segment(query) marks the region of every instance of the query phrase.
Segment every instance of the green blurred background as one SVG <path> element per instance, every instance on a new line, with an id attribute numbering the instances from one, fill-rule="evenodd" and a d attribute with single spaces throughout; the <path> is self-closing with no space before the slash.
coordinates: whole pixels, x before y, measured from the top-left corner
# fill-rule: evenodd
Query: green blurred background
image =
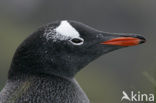
<path id="1" fill-rule="evenodd" d="M 76 77 L 84 91 L 86 92 L 92 103 L 120 103 L 122 95 L 122 91 L 125 90 L 126 92 L 135 91 L 140 91 L 143 93 L 154 93 L 156 88 L 156 75 L 155 77 L 156 71 L 156 34 L 156 11 L 156 0 L 0 0 L 0 90 L 3 87 L 7 79 L 7 74 L 10 64 L 12 58 L 16 49 L 21 42 L 29 35 L 42 25 L 48 23 L 52 21 L 64 19 L 70 19 L 79 21 L 106 32 L 117 32 L 136 33 L 144 35 L 147 39 L 147 43 L 138 46 L 132 47 L 127 48 L 115 51 L 105 55 L 93 62 L 83 69 Z"/>

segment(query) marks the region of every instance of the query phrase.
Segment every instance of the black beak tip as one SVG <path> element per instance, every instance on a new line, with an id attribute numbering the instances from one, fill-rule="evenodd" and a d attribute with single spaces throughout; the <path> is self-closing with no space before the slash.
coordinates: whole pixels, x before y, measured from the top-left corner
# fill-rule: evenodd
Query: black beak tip
<path id="1" fill-rule="evenodd" d="M 145 37 L 139 35 L 139 36 L 136 37 L 139 39 L 140 39 L 140 44 L 147 42 L 146 41 Z"/>

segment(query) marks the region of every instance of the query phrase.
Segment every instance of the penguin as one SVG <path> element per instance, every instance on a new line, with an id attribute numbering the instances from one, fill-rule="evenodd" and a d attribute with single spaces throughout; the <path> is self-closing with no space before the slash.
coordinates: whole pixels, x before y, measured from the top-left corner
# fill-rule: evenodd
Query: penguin
<path id="1" fill-rule="evenodd" d="M 144 43 L 146 38 L 138 34 L 128 33 L 112 33 L 100 31 L 93 28 L 85 24 L 76 21 L 70 20 L 59 20 L 61 21 L 56 21 L 43 26 L 39 28 L 36 32 L 32 33 L 29 37 L 25 39 L 17 49 L 12 60 L 12 61 L 8 75 L 8 79 L 5 86 L 0 93 L 0 103 L 90 103 L 88 98 L 84 91 L 83 91 L 74 77 L 80 70 L 91 62 L 96 59 L 102 55 L 115 50 L 126 47 L 133 46 Z"/>

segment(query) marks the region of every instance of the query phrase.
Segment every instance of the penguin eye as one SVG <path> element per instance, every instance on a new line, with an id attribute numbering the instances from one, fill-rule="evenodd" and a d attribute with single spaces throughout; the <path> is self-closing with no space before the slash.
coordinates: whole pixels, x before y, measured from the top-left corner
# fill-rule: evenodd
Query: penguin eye
<path id="1" fill-rule="evenodd" d="M 82 45 L 84 41 L 82 38 L 74 38 L 70 40 L 72 43 L 72 44 L 77 45 Z"/>

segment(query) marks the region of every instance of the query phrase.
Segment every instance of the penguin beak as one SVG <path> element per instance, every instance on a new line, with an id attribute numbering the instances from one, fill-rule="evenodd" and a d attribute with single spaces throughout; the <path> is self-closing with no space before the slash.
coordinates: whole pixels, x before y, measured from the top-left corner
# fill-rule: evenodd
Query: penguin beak
<path id="1" fill-rule="evenodd" d="M 110 45 L 123 46 L 132 46 L 144 43 L 146 41 L 144 37 L 140 36 L 136 37 L 117 37 L 101 43 L 100 44 Z"/>

